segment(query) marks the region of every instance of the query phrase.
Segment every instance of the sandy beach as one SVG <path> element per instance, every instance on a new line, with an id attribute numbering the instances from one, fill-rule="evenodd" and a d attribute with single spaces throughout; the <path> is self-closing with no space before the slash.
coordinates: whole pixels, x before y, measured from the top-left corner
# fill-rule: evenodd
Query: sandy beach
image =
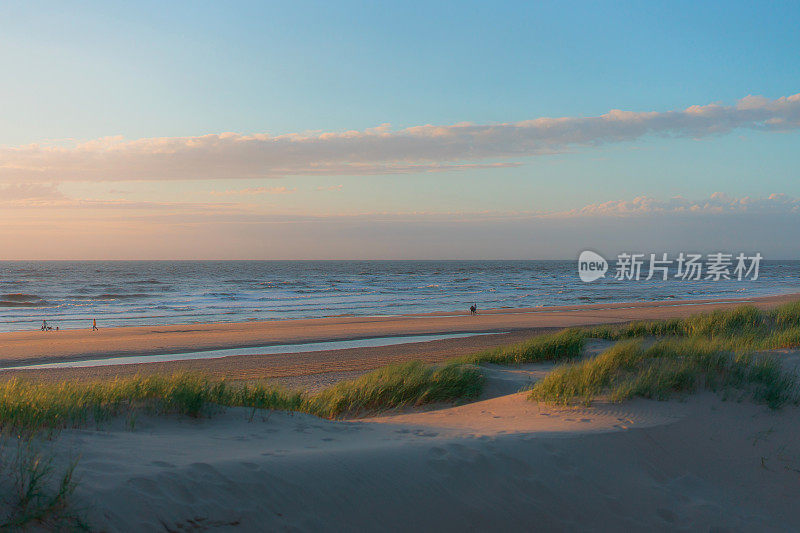
<path id="1" fill-rule="evenodd" d="M 497 333 L 434 341 L 362 348 L 340 349 L 288 354 L 247 355 L 168 362 L 58 369 L 2 371 L 0 375 L 34 377 L 40 379 L 107 379 L 115 376 L 182 371 L 198 371 L 228 378 L 247 380 L 267 378 L 291 386 L 315 389 L 386 365 L 415 359 L 433 363 L 522 340 L 543 332 L 567 327 L 626 322 L 638 320 L 673 318 L 746 304 L 769 308 L 798 299 L 800 295 L 791 294 L 744 299 L 619 303 L 525 309 L 486 310 L 473 317 L 467 312 L 375 317 L 333 317 L 320 319 L 141 327 L 102 328 L 98 331 L 78 330 L 17 332 L 0 334 L 0 367 L 102 358 L 136 356 L 206 350 L 345 340 L 365 338 L 457 333 Z"/>
<path id="2" fill-rule="evenodd" d="M 471 403 L 390 410 L 376 417 L 329 420 L 301 413 L 236 408 L 220 409 L 197 418 L 140 413 L 67 429 L 38 441 L 59 470 L 79 457 L 76 488 L 71 505 L 95 531 L 131 531 L 522 531 L 792 531 L 800 528 L 796 504 L 800 471 L 800 408 L 795 403 L 774 411 L 739 394 L 702 392 L 665 401 L 640 399 L 615 404 L 602 397 L 590 406 L 556 406 L 529 400 L 526 389 L 553 371 L 555 362 L 511 366 L 483 365 L 485 383 L 480 399 Z M 665 302 L 486 312 L 478 316 L 444 314 L 364 318 L 340 317 L 320 320 L 110 329 L 97 332 L 78 331 L 9 333 L 0 336 L 5 363 L 147 353 L 215 347 L 459 331 L 503 333 L 381 347 L 69 369 L 6 371 L 4 376 L 56 380 L 102 379 L 139 373 L 200 370 L 231 379 L 270 378 L 285 384 L 314 390 L 389 363 L 417 359 L 436 362 L 562 327 L 676 317 L 749 303 L 766 309 L 798 298 L 792 295 L 733 301 Z M 583 349 L 586 357 L 597 355 L 614 343 L 592 338 Z M 800 369 L 800 351 L 783 349 L 780 360 L 787 368 Z"/>
<path id="3" fill-rule="evenodd" d="M 210 419 L 140 417 L 133 432 L 123 420 L 114 421 L 101 429 L 66 430 L 53 445 L 60 457 L 81 456 L 77 502 L 87 510 L 95 528 L 112 531 L 264 531 L 393 531 L 536 530 L 559 531 L 792 531 L 800 527 L 796 505 L 800 450 L 797 406 L 775 411 L 748 402 L 724 401 L 710 392 L 668 402 L 636 400 L 622 404 L 598 403 L 591 407 L 559 408 L 531 402 L 515 391 L 549 371 L 550 365 L 527 365 L 515 368 L 489 367 L 487 389 L 482 400 L 468 405 L 349 421 L 329 421 L 306 415 L 231 409 Z"/>

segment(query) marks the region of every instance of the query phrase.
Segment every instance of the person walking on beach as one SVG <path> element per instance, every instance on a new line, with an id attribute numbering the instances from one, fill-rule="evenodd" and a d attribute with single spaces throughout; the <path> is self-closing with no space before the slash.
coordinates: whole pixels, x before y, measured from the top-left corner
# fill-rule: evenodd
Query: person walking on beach
<path id="1" fill-rule="evenodd" d="M 93 322 L 92 331 L 94 331 L 98 330 L 96 319 L 93 319 Z"/>
<path id="2" fill-rule="evenodd" d="M 41 331 L 46 331 L 47 329 L 47 325 L 46 320 L 43 320 L 41 328 Z"/>
<path id="3" fill-rule="evenodd" d="M 470 314 L 472 315 L 476 315 L 477 313 L 477 308 L 476 304 L 474 304 L 469 308 L 470 310 Z"/>

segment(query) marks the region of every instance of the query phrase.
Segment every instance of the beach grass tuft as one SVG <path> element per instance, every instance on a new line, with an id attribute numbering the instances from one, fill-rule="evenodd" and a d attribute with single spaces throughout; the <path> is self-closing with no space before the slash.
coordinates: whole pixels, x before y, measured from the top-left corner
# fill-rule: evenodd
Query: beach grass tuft
<path id="1" fill-rule="evenodd" d="M 458 359 L 461 361 L 475 364 L 490 363 L 504 365 L 530 363 L 549 361 L 559 361 L 579 357 L 583 351 L 586 335 L 582 330 L 575 328 L 569 328 L 556 333 L 539 335 L 523 342 L 484 351 Z"/>
<path id="2" fill-rule="evenodd" d="M 775 355 L 732 351 L 724 340 L 691 337 L 687 338 L 672 338 L 660 340 L 646 348 L 642 339 L 623 340 L 597 356 L 583 361 L 562 365 L 531 388 L 530 399 L 562 404 L 583 403 L 588 404 L 604 393 L 613 401 L 621 401 L 635 397 L 666 399 L 677 393 L 688 393 L 704 387 L 710 390 L 735 389 L 749 393 L 755 401 L 767 404 L 770 408 L 778 408 L 790 402 L 798 403 L 798 381 L 795 375 L 783 369 L 780 361 Z"/>
<path id="3" fill-rule="evenodd" d="M 232 383 L 198 374 L 154 375 L 121 379 L 104 382 L 73 382 L 51 383 L 26 381 L 15 379 L 0 382 L 0 428 L 30 430 L 57 429 L 103 423 L 113 417 L 125 414 L 131 417 L 140 412 L 151 414 L 181 414 L 195 417 L 206 416 L 223 407 L 241 407 L 304 412 L 329 418 L 373 412 L 405 406 L 439 402 L 465 401 L 477 397 L 482 387 L 484 377 L 475 365 L 457 363 L 435 366 L 412 362 L 385 367 L 314 394 L 284 389 L 268 382 L 250 383 Z"/>
<path id="4" fill-rule="evenodd" d="M 271 385 L 235 385 L 194 374 L 177 374 L 117 379 L 105 382 L 65 382 L 57 383 L 33 382 L 15 379 L 0 382 L 0 427 L 30 429 L 76 427 L 91 422 L 100 423 L 120 414 L 141 411 L 156 414 L 178 413 L 197 417 L 217 405 L 283 409 L 297 409 L 302 403 L 302 394 L 280 389 Z"/>
<path id="5" fill-rule="evenodd" d="M 6 442 L 16 441 L 16 449 L 10 452 L 5 447 L 0 455 L 0 482 L 4 488 L 5 495 L 0 513 L 0 531 L 18 531 L 38 528 L 42 530 L 73 531 L 83 531 L 89 529 L 81 517 L 71 509 L 71 498 L 76 486 L 74 473 L 77 462 L 70 462 L 66 467 L 59 469 L 55 465 L 53 456 L 39 448 L 32 438 L 28 437 L 7 438 Z"/>
<path id="6" fill-rule="evenodd" d="M 769 311 L 765 311 L 749 305 L 740 306 L 727 310 L 719 310 L 709 313 L 697 314 L 681 319 L 637 321 L 619 325 L 604 325 L 585 329 L 584 334 L 589 338 L 597 338 L 611 340 L 654 337 L 701 337 L 725 341 L 730 349 L 742 349 L 763 350 L 796 347 L 800 346 L 800 301 L 786 304 Z"/>
<path id="7" fill-rule="evenodd" d="M 459 402 L 474 399 L 479 395 L 482 389 L 484 378 L 478 367 L 470 364 L 450 363 L 440 367 L 425 365 L 417 361 L 388 366 L 350 381 L 341 382 L 307 399 L 306 403 L 308 412 L 329 418 L 401 407 L 453 401 Z"/>

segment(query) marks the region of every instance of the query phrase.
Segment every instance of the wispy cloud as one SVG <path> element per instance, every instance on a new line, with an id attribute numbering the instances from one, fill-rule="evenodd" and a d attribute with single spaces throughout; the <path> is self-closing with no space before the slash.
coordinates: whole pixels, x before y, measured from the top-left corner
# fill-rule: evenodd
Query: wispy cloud
<path id="1" fill-rule="evenodd" d="M 300 133 L 283 135 L 222 133 L 192 137 L 147 138 L 129 141 L 119 137 L 110 137 L 77 144 L 39 144 L 0 148 L 0 180 L 7 182 L 39 182 L 82 181 L 266 178 L 293 175 L 379 174 L 433 172 L 519 165 L 518 161 L 496 161 L 560 152 L 579 146 L 589 146 L 636 140 L 648 135 L 699 137 L 722 134 L 741 128 L 768 131 L 785 131 L 800 128 L 800 94 L 774 99 L 749 95 L 731 106 L 712 104 L 665 112 L 637 112 L 614 110 L 596 117 L 539 118 L 515 123 L 487 124 L 460 123 L 446 126 L 424 125 L 393 131 L 388 124 L 361 131 Z"/>
<path id="2" fill-rule="evenodd" d="M 337 184 L 339 185 L 323 186 L 318 186 L 316 189 L 319 191 L 338 192 L 343 190 L 343 185 L 341 184 Z"/>
<path id="3" fill-rule="evenodd" d="M 275 187 L 260 187 L 240 189 L 233 190 L 217 191 L 213 190 L 208 193 L 215 195 L 228 196 L 235 195 L 248 196 L 270 194 L 268 195 L 285 194 L 291 194 L 296 192 L 296 188 L 290 188 L 283 186 L 279 186 Z"/>
<path id="4" fill-rule="evenodd" d="M 784 194 L 773 194 L 766 198 L 759 198 L 747 197 L 737 198 L 718 191 L 706 199 L 695 201 L 679 196 L 664 200 L 643 196 L 628 200 L 617 200 L 588 205 L 582 208 L 555 214 L 559 216 L 629 216 L 663 214 L 698 214 L 731 213 L 789 213 L 800 214 L 800 199 L 791 197 Z"/>
<path id="5" fill-rule="evenodd" d="M 21 201 L 29 201 L 31 200 L 44 201 L 61 199 L 65 197 L 55 184 L 35 183 L 31 184 L 27 183 L 16 183 L 3 186 L 0 186 L 0 202 Z"/>
<path id="6" fill-rule="evenodd" d="M 300 223 L 314 221 L 332 220 L 409 222 L 421 220 L 446 224 L 455 223 L 547 219 L 572 219 L 579 221 L 586 219 L 654 218 L 687 219 L 702 215 L 790 215 L 800 217 L 800 198 L 777 193 L 764 197 L 734 197 L 718 191 L 705 199 L 691 200 L 681 196 L 664 199 L 642 196 L 629 200 L 623 199 L 591 204 L 571 210 L 555 211 L 371 211 L 316 214 L 281 213 L 256 204 L 235 202 L 189 202 L 135 201 L 119 199 L 104 200 L 66 197 L 50 185 L 39 195 L 20 193 L 16 196 L 3 196 L 4 191 L 28 191 L 28 186 L 13 186 L 0 188 L 0 204 L 9 212 L 14 208 L 24 208 L 32 213 L 38 210 L 43 214 L 55 211 L 85 211 L 85 217 L 96 217 L 98 213 L 112 211 L 119 214 L 142 212 L 148 217 L 167 216 L 184 216 L 187 223 L 205 220 L 219 222 L 234 221 L 244 223 Z M 288 194 L 296 190 L 278 187 L 261 191 L 257 188 L 226 191 L 215 193 L 226 196 L 262 194 Z M 321 190 L 340 190 L 340 186 L 317 188 Z"/>

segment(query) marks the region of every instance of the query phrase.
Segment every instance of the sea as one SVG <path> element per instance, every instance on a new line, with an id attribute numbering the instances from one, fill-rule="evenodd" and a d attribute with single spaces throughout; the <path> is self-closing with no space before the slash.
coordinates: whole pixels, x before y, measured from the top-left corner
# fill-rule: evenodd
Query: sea
<path id="1" fill-rule="evenodd" d="M 519 261 L 62 261 L 0 261 L 0 331 L 37 330 L 43 321 L 59 329 L 88 328 L 95 318 L 99 327 L 178 324 L 340 316 L 381 316 L 413 313 L 466 311 L 474 303 L 480 309 L 511 308 L 638 301 L 737 298 L 800 292 L 800 261 L 761 261 L 757 280 L 677 280 L 671 270 L 669 279 L 615 280 L 613 263 L 605 277 L 587 284 L 579 278 L 576 261 Z"/>

